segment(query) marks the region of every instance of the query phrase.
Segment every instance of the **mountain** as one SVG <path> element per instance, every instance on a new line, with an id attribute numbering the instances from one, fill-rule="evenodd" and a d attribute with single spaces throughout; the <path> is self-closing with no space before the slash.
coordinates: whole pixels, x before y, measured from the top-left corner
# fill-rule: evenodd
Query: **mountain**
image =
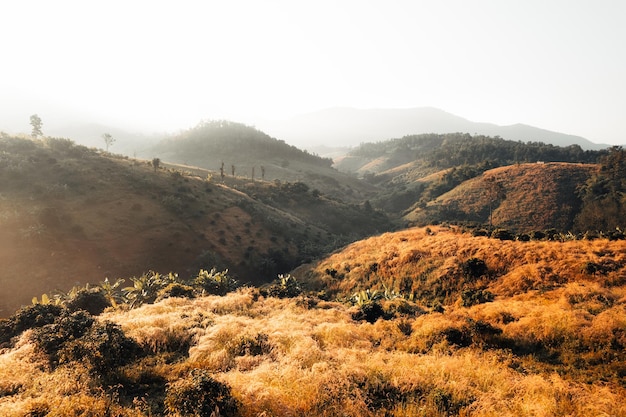
<path id="1" fill-rule="evenodd" d="M 474 122 L 432 107 L 404 109 L 371 109 L 333 108 L 296 116 L 290 119 L 280 121 L 264 122 L 259 125 L 263 130 L 290 143 L 307 149 L 321 144 L 329 146 L 355 146 L 362 143 L 384 140 L 423 133 L 453 133 L 457 132 L 500 137 L 516 141 L 538 141 L 561 146 L 578 145 L 585 149 L 599 149 L 608 147 L 608 145 L 597 144 L 579 136 L 564 134 L 521 124 L 506 126 L 499 126 L 494 124 Z"/>
<path id="2" fill-rule="evenodd" d="M 266 282 L 298 265 L 358 238 L 390 229 L 392 225 L 382 213 L 374 213 L 368 208 L 331 199 L 301 183 L 280 183 L 236 177 L 222 184 L 216 172 L 195 168 L 193 173 L 181 167 L 127 158 L 90 149 L 66 139 L 48 138 L 33 140 L 2 135 L 0 143 L 0 238 L 3 243 L 0 258 L 4 271 L 0 279 L 3 290 L 0 294 L 0 317 L 9 314 L 21 305 L 28 304 L 33 296 L 54 290 L 66 291 L 76 284 L 95 283 L 107 278 L 138 276 L 149 270 L 165 273 L 172 271 L 188 277 L 201 268 L 227 268 L 242 282 Z"/>

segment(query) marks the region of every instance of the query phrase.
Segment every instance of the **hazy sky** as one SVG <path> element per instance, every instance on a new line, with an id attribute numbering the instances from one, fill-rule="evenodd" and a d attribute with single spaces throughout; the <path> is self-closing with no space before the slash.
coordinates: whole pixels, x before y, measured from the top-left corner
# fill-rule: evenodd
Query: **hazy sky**
<path id="1" fill-rule="evenodd" d="M 266 118 L 279 118 L 330 107 L 385 108 L 436 107 L 471 120 L 501 124 L 524 123 L 551 130 L 583 136 L 595 142 L 626 144 L 626 0 L 415 0 L 411 1 L 319 0 L 140 1 L 0 0 L 0 129 L 29 131 L 28 116 L 37 112 L 48 125 L 61 124 L 67 113 L 76 113 L 97 122 L 118 123 L 152 131 L 163 130 L 175 131 L 193 126 L 203 119 L 225 118 L 251 124 Z"/>

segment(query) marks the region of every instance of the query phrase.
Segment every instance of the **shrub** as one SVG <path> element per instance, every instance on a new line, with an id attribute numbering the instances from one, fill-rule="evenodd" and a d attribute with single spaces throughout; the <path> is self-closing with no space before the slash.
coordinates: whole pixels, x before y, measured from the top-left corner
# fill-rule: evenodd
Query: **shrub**
<path id="1" fill-rule="evenodd" d="M 366 321 L 370 323 L 375 323 L 380 317 L 385 318 L 385 313 L 382 307 L 379 302 L 369 302 L 367 303 L 361 304 L 358 310 L 352 314 L 352 319 L 356 321 Z"/>
<path id="2" fill-rule="evenodd" d="M 488 270 L 487 266 L 484 260 L 475 257 L 469 259 L 461 264 L 461 268 L 464 275 L 468 278 L 476 279 L 482 276 L 487 274 Z"/>
<path id="3" fill-rule="evenodd" d="M 493 301 L 494 295 L 490 292 L 486 290 L 480 289 L 467 289 L 461 292 L 461 305 L 465 307 L 469 307 L 475 305 Z"/>
<path id="4" fill-rule="evenodd" d="M 66 307 L 71 311 L 84 310 L 93 315 L 99 315 L 107 308 L 111 306 L 111 302 L 107 298 L 104 291 L 99 288 L 86 289 L 88 288 L 79 290 L 66 304 Z"/>
<path id="5" fill-rule="evenodd" d="M 267 291 L 267 294 L 272 297 L 285 298 L 290 298 L 295 297 L 301 294 L 302 290 L 299 283 L 296 278 L 288 274 L 284 275 L 280 274 L 275 282 L 271 285 Z"/>
<path id="6" fill-rule="evenodd" d="M 171 416 L 205 416 L 218 415 L 226 417 L 231 416 L 236 416 L 238 412 L 238 403 L 232 396 L 230 387 L 212 378 L 206 370 L 196 369 L 190 373 L 188 377 L 167 385 L 164 405 L 166 413 Z"/>
<path id="7" fill-rule="evenodd" d="M 530 238 L 533 240 L 541 240 L 545 238 L 546 236 L 544 232 L 540 231 L 532 231 L 530 234 Z"/>
<path id="8" fill-rule="evenodd" d="M 93 325 L 83 336 L 77 339 L 69 341 L 62 346 L 58 353 L 59 363 L 67 363 L 77 361 L 81 361 L 87 365 L 89 369 L 96 373 L 104 376 L 108 376 L 118 367 L 128 364 L 140 356 L 141 350 L 138 344 L 132 339 L 127 337 L 119 326 L 108 322 L 106 323 Z"/>
<path id="9" fill-rule="evenodd" d="M 515 236 L 509 231 L 505 229 L 497 229 L 492 232 L 491 237 L 496 239 L 503 240 L 515 240 Z"/>
<path id="10" fill-rule="evenodd" d="M 57 317 L 62 313 L 63 309 L 59 306 L 51 304 L 35 304 L 30 306 L 24 307 L 17 311 L 14 315 L 7 319 L 0 320 L 0 348 L 12 346 L 11 339 L 20 334 L 25 330 L 34 328 L 38 328 L 54 322 Z"/>
<path id="11" fill-rule="evenodd" d="M 85 311 L 81 310 L 74 312 L 67 310 L 63 310 L 62 314 L 55 318 L 54 322 L 43 326 L 35 330 L 31 337 L 37 347 L 47 355 L 51 366 L 55 367 L 59 361 L 58 353 L 65 343 L 70 342 L 83 336 L 94 323 L 94 319 Z"/>
<path id="12" fill-rule="evenodd" d="M 133 282 L 133 286 L 126 287 L 122 289 L 126 297 L 130 302 L 132 307 L 137 307 L 144 303 L 151 303 L 155 301 L 159 291 L 171 283 L 175 282 L 178 278 L 176 274 L 171 273 L 167 275 L 163 275 L 156 272 L 151 271 L 138 278 L 134 277 L 129 279 Z"/>
<path id="13" fill-rule="evenodd" d="M 238 281 L 228 274 L 228 270 L 218 272 L 215 267 L 209 271 L 202 269 L 193 281 L 194 285 L 198 286 L 206 293 L 212 295 L 224 295 L 238 288 L 239 284 Z"/>
<path id="14" fill-rule="evenodd" d="M 157 301 L 172 297 L 187 298 L 194 298 L 195 296 L 193 287 L 179 283 L 171 283 L 164 288 L 159 291 L 156 300 Z"/>

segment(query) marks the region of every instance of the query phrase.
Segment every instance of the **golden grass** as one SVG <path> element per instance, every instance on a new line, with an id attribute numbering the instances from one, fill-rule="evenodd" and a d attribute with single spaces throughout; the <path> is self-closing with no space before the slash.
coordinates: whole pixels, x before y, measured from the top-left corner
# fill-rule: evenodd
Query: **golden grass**
<path id="1" fill-rule="evenodd" d="M 428 267 L 431 275 L 458 274 L 458 263 L 475 256 L 485 260 L 490 270 L 500 271 L 482 282 L 497 295 L 494 301 L 466 307 L 454 300 L 444 306 L 444 312 L 435 312 L 423 305 L 421 312 L 370 323 L 351 319 L 357 308 L 340 302 L 305 303 L 303 299 L 263 298 L 256 289 L 246 288 L 222 297 L 212 296 L 188 300 L 173 298 L 128 311 L 108 311 L 97 319 L 118 323 L 127 335 L 138 341 L 151 355 L 121 369 L 119 384 L 153 380 L 144 393 L 128 393 L 102 385 L 102 381 L 78 363 L 49 368 L 25 332 L 17 346 L 0 352 L 0 416 L 22 416 L 41 409 L 52 415 L 88 416 L 137 416 L 160 415 L 165 385 L 179 380 L 195 369 L 208 370 L 216 380 L 228 385 L 239 402 L 240 416 L 524 416 L 626 416 L 626 389 L 622 381 L 626 371 L 626 288 L 615 283 L 621 267 L 597 277 L 583 272 L 582 263 L 610 261 L 620 266 L 624 255 L 623 242 L 502 242 L 469 236 L 438 228 L 401 232 L 350 246 L 343 254 L 335 254 L 317 268 L 336 267 L 348 282 L 333 282 L 331 275 L 322 278 L 339 288 L 357 283 L 356 271 L 363 274 L 381 273 L 381 265 L 393 270 Z M 459 345 L 451 335 L 465 335 L 466 339 Z M 367 265 L 378 261 L 376 272 Z"/>

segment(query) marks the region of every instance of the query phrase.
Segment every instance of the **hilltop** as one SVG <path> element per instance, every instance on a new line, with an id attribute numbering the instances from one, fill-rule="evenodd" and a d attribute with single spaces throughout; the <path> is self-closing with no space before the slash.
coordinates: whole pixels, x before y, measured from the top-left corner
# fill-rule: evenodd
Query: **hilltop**
<path id="1" fill-rule="evenodd" d="M 37 295 L 54 290 L 66 291 L 76 284 L 96 283 L 104 279 L 139 275 L 150 270 L 179 273 L 183 276 L 193 275 L 201 268 L 228 268 L 240 281 L 260 283 L 273 280 L 277 275 L 353 240 L 393 227 L 383 214 L 374 215 L 361 206 L 339 202 L 298 182 L 274 182 L 236 177 L 222 183 L 217 172 L 197 169 L 192 173 L 180 167 L 168 168 L 165 163 L 136 160 L 104 153 L 78 145 L 68 139 L 48 138 L 39 141 L 5 136 L 0 139 L 0 211 L 2 247 L 0 261 L 5 268 L 1 281 L 4 290 L 0 299 L 0 315 L 5 316 Z M 286 204 L 270 204 L 273 196 Z M 323 214 L 327 211 L 333 213 L 332 219 Z"/>
<path id="2" fill-rule="evenodd" d="M 334 161 L 329 158 L 323 158 L 309 153 L 272 137 L 253 127 L 229 121 L 207 121 L 177 135 L 165 139 L 153 147 L 152 153 L 165 161 L 198 167 L 223 173 L 225 177 L 236 176 L 273 181 L 304 182 L 312 189 L 316 189 L 324 194 L 353 203 L 361 202 L 375 194 L 377 188 L 331 168 Z"/>
<path id="3" fill-rule="evenodd" d="M 287 294 L 270 289 L 242 288 L 222 296 L 163 292 L 163 300 L 136 308 L 121 306 L 96 316 L 64 307 L 40 305 L 22 310 L 1 325 L 15 337 L 0 339 L 0 414 L 10 417 L 35 414 L 57 416 L 113 415 L 125 416 L 217 414 L 225 416 L 286 415 L 331 416 L 345 415 L 442 417 L 451 415 L 498 416 L 623 415 L 626 393 L 623 377 L 626 372 L 625 302 L 626 241 L 589 240 L 513 242 L 472 236 L 457 229 L 430 226 L 389 233 L 356 242 L 302 272 L 300 283 L 316 291 Z"/>

